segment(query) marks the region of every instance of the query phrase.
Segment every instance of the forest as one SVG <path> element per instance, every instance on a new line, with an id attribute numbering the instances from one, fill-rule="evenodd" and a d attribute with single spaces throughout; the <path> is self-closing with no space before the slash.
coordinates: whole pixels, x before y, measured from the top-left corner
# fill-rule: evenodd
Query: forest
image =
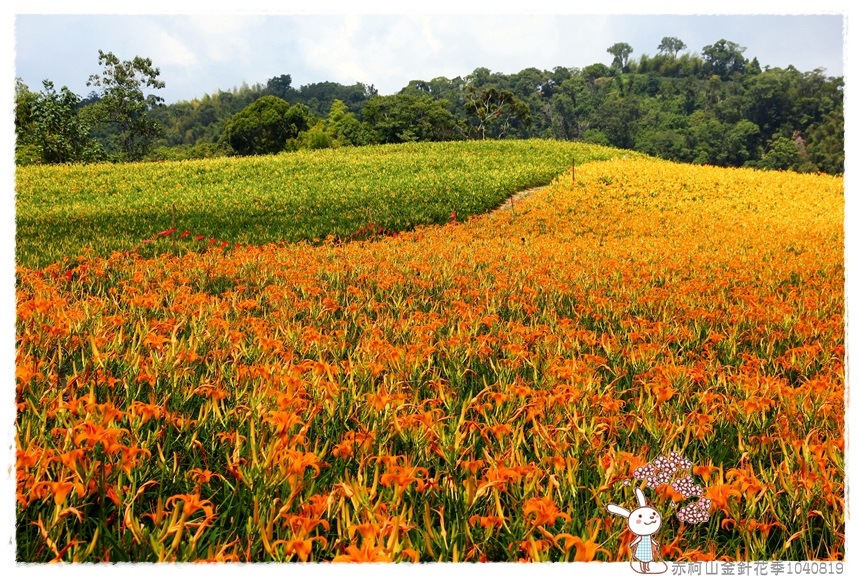
<path id="1" fill-rule="evenodd" d="M 844 78 L 827 76 L 823 69 L 771 68 L 745 56 L 745 48 L 724 38 L 693 53 L 680 38 L 664 37 L 654 54 L 631 58 L 633 47 L 623 41 L 607 48 L 611 64 L 597 63 L 581 68 L 558 66 L 549 71 L 531 67 L 510 75 L 479 67 L 463 77 L 411 81 L 396 94 L 380 95 L 373 84 L 322 82 L 293 87 L 291 74 L 282 74 L 260 83 L 222 90 L 188 101 L 167 104 L 152 92 L 164 87 L 157 68 L 148 57 L 122 61 L 112 53 L 98 52 L 103 72 L 90 77 L 91 92 L 84 98 L 45 79 L 38 93 L 19 80 L 16 85 L 16 161 L 17 165 L 112 161 L 152 161 L 275 153 L 294 150 L 418 141 L 540 138 L 583 141 L 639 151 L 653 156 L 686 163 L 839 174 L 844 172 Z"/>

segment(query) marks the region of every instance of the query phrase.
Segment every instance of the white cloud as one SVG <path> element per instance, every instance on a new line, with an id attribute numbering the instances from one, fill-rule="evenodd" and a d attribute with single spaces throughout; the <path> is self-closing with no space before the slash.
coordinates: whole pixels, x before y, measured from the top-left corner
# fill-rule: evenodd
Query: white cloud
<path id="1" fill-rule="evenodd" d="M 616 42 L 630 42 L 636 59 L 643 53 L 653 54 L 662 35 L 679 36 L 693 51 L 724 36 L 749 47 L 748 56 L 757 56 L 762 65 L 795 64 L 801 71 L 826 65 L 831 73 L 841 73 L 842 66 L 831 55 L 840 53 L 832 25 L 820 27 L 803 17 L 796 20 L 804 26 L 801 34 L 783 20 L 721 17 L 704 19 L 672 16 L 633 17 L 538 14 L 505 15 L 491 14 L 451 15 L 415 14 L 387 15 L 300 15 L 186 14 L 179 16 L 32 16 L 20 18 L 16 41 L 21 76 L 34 88 L 44 77 L 86 94 L 85 80 L 95 69 L 96 48 L 110 50 L 124 59 L 137 55 L 152 57 L 167 85 L 162 95 L 169 101 L 198 97 L 216 89 L 260 82 L 279 74 L 291 74 L 295 85 L 326 81 L 374 84 L 383 95 L 398 91 L 411 80 L 466 76 L 479 66 L 510 75 L 526 68 L 579 67 L 612 60 L 605 49 Z M 782 37 L 815 39 L 811 43 L 786 45 L 773 40 Z"/>
<path id="2" fill-rule="evenodd" d="M 430 52 L 435 56 L 439 54 L 442 51 L 443 45 L 442 41 L 436 36 L 432 20 L 428 17 L 420 17 L 419 20 L 421 24 L 421 34 Z"/>
<path id="3" fill-rule="evenodd" d="M 207 15 L 199 14 L 184 17 L 188 27 L 186 32 L 201 48 L 207 59 L 215 63 L 232 62 L 239 60 L 246 60 L 253 56 L 251 46 L 251 41 L 255 36 L 254 29 L 262 26 L 265 20 L 265 16 L 229 15 Z"/>
<path id="4" fill-rule="evenodd" d="M 476 17 L 471 20 L 469 29 L 464 32 L 474 36 L 480 52 L 492 56 L 497 62 L 501 57 L 519 62 L 525 58 L 532 60 L 545 58 L 556 53 L 558 42 L 558 28 L 553 16 L 535 16 L 505 17 L 493 16 L 491 17 Z"/>
<path id="5" fill-rule="evenodd" d="M 554 16 L 501 17 L 497 16 L 424 16 L 349 16 L 312 19 L 298 28 L 297 46 L 299 58 L 320 76 L 344 83 L 363 82 L 374 83 L 384 94 L 401 89 L 410 79 L 429 79 L 439 76 L 458 76 L 467 74 L 480 65 L 501 71 L 514 72 L 529 66 L 555 66 L 561 38 Z"/>
<path id="6" fill-rule="evenodd" d="M 171 66 L 190 67 L 198 64 L 198 59 L 195 53 L 184 43 L 174 35 L 159 27 L 155 34 L 156 40 L 152 45 L 152 57 L 153 61 L 165 66 Z"/>
<path id="7" fill-rule="evenodd" d="M 365 68 L 367 60 L 363 57 L 367 47 L 363 41 L 358 42 L 356 37 L 361 27 L 359 16 L 347 16 L 340 18 L 312 18 L 298 26 L 296 43 L 300 60 L 304 61 L 308 68 L 322 72 L 322 76 L 330 75 L 332 80 L 348 83 L 357 81 L 360 77 L 370 72 Z"/>
<path id="8" fill-rule="evenodd" d="M 402 86 L 403 78 L 412 77 L 426 62 L 428 53 L 437 52 L 442 44 L 429 35 L 427 26 L 417 17 L 369 17 L 345 16 L 310 19 L 297 28 L 296 46 L 299 52 L 299 58 L 310 69 L 331 80 L 349 84 L 359 81 L 394 88 L 393 82 Z"/>

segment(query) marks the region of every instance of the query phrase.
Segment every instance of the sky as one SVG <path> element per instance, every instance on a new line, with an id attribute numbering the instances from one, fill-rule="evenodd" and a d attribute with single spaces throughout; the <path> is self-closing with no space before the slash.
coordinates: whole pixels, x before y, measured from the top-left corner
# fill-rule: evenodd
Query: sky
<path id="1" fill-rule="evenodd" d="M 182 0 L 150 0 L 144 4 L 95 1 L 74 4 L 48 0 L 8 0 L 0 10 L 0 64 L 3 74 L 0 107 L 5 139 L 0 139 L 0 342 L 0 389 L 7 395 L 0 406 L 0 568 L 41 574 L 50 568 L 29 569 L 14 565 L 14 362 L 14 77 L 21 77 L 32 90 L 39 91 L 44 78 L 86 96 L 88 76 L 99 72 L 98 50 L 111 51 L 124 60 L 139 56 L 151 57 L 167 87 L 156 92 L 169 103 L 290 73 L 294 86 L 325 81 L 373 84 L 382 95 L 395 92 L 414 79 L 465 76 L 479 66 L 509 74 L 526 68 L 581 67 L 597 62 L 610 63 L 606 48 L 619 41 L 633 46 L 633 58 L 654 53 L 663 36 L 679 37 L 693 53 L 723 38 L 746 47 L 746 57 L 757 57 L 762 66 L 784 67 L 790 64 L 803 71 L 824 67 L 828 75 L 846 75 L 846 224 L 859 220 L 851 158 L 856 124 L 851 99 L 856 60 L 851 57 L 853 19 L 847 0 L 761 2 L 729 0 L 679 3 L 662 0 L 584 2 L 539 0 L 507 4 L 477 0 L 405 4 L 402 0 L 377 0 L 348 3 L 330 0 L 273 3 L 265 0 L 193 3 Z M 856 274 L 860 252 L 854 226 L 846 226 L 846 288 L 848 320 L 858 305 Z M 860 403 L 848 404 L 848 486 L 856 485 L 858 479 L 857 434 L 850 423 L 860 423 Z M 851 370 L 860 340 L 860 324 L 855 319 L 847 327 L 848 389 L 855 389 L 857 370 Z M 493 572 L 565 577 L 576 574 L 562 564 L 531 568 L 493 567 Z M 849 499 L 848 550 L 857 542 L 860 499 Z M 628 567 L 589 566 L 589 573 L 631 575 Z M 255 566 L 254 573 L 283 574 L 282 566 Z M 352 574 L 396 574 L 368 566 Z M 81 574 L 82 568 L 54 568 L 51 574 Z M 424 564 L 407 572 L 432 574 L 439 569 Z M 466 575 L 475 569 L 459 566 L 445 570 Z M 178 567 L 160 567 L 159 572 L 185 574 Z M 218 566 L 206 568 L 207 573 L 229 572 Z M 316 575 L 332 568 L 306 567 Z M 109 568 L 84 568 L 87 573 Z M 289 568 L 293 576 L 305 569 Z"/>
<path id="2" fill-rule="evenodd" d="M 15 19 L 15 73 L 32 91 L 42 90 L 42 79 L 50 79 L 56 87 L 67 86 L 82 97 L 94 89 L 85 85 L 91 74 L 99 73 L 98 50 L 109 51 L 126 61 L 136 56 L 150 57 L 166 87 L 154 92 L 170 103 L 247 84 L 264 83 L 271 77 L 290 73 L 294 87 L 322 81 L 373 84 L 380 94 L 395 94 L 411 80 L 466 76 L 479 66 L 510 74 L 529 67 L 550 70 L 557 66 L 580 68 L 598 62 L 609 64 L 613 58 L 605 49 L 619 41 L 633 46 L 633 60 L 644 54 L 655 55 L 662 37 L 675 36 L 686 43 L 688 52 L 700 53 L 703 47 L 725 38 L 746 48 L 745 57 L 757 57 L 762 67 L 796 66 L 801 72 L 825 67 L 827 76 L 842 76 L 843 18 L 841 14 L 795 15 L 780 14 L 762 15 L 586 15 L 560 9 L 555 13 L 501 14 L 220 14 L 152 14 L 146 15 L 18 13 Z"/>

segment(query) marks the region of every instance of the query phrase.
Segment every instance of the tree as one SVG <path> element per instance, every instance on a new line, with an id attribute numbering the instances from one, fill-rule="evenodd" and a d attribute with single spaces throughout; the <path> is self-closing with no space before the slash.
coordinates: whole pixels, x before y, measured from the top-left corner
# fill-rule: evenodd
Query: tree
<path id="1" fill-rule="evenodd" d="M 437 100 L 428 95 L 413 92 L 384 96 L 375 95 L 369 99 L 361 111 L 367 128 L 373 135 L 373 140 L 380 143 L 391 143 L 421 141 L 444 141 L 458 138 L 456 118 L 446 108 L 447 101 Z"/>
<path id="2" fill-rule="evenodd" d="M 788 137 L 776 134 L 772 137 L 768 143 L 767 150 L 757 165 L 760 168 L 772 170 L 794 170 L 802 172 L 807 172 L 815 169 L 803 155 L 797 143 Z"/>
<path id="3" fill-rule="evenodd" d="M 752 75 L 756 75 L 762 72 L 760 64 L 756 56 L 749 63 L 746 69 L 747 74 Z"/>
<path id="4" fill-rule="evenodd" d="M 676 58 L 678 52 L 679 52 L 687 47 L 685 43 L 679 39 L 674 37 L 664 37 L 658 47 L 658 52 L 665 55 L 671 55 L 673 59 Z"/>
<path id="5" fill-rule="evenodd" d="M 288 140 L 298 137 L 301 132 L 307 130 L 314 122 L 314 116 L 304 104 L 289 105 L 284 99 L 269 95 L 260 98 L 233 116 L 225 126 L 220 140 L 228 143 L 238 155 L 274 154 L 285 149 Z"/>
<path id="6" fill-rule="evenodd" d="M 633 49 L 629 44 L 621 42 L 610 46 L 607 50 L 613 57 L 612 67 L 620 70 L 623 72 L 628 70 L 628 59 L 633 50 Z"/>
<path id="7" fill-rule="evenodd" d="M 16 134 L 20 142 L 23 141 L 32 128 L 32 121 L 33 105 L 39 97 L 38 93 L 30 91 L 28 86 L 23 82 L 21 78 L 16 78 L 15 97 L 15 120 Z"/>
<path id="8" fill-rule="evenodd" d="M 592 82 L 599 78 L 608 77 L 612 75 L 612 70 L 604 64 L 600 63 L 595 63 L 584 68 L 581 75 L 585 79 Z"/>
<path id="9" fill-rule="evenodd" d="M 90 135 L 90 125 L 77 112 L 78 96 L 63 86 L 58 94 L 50 80 L 43 80 L 44 91 L 38 94 L 32 104 L 31 118 L 33 143 L 39 152 L 41 162 L 49 164 L 93 160 L 98 156 L 99 150 Z"/>
<path id="10" fill-rule="evenodd" d="M 468 84 L 478 87 L 488 84 L 494 81 L 498 75 L 491 72 L 491 70 L 485 67 L 478 67 L 469 75 L 467 75 L 465 79 Z"/>
<path id="11" fill-rule="evenodd" d="M 290 102 L 305 104 L 316 115 L 322 117 L 327 115 L 334 100 L 341 100 L 351 112 L 358 113 L 369 98 L 378 92 L 373 85 L 367 85 L 360 83 L 348 86 L 333 82 L 321 82 L 301 86 L 299 90 L 291 94 Z"/>
<path id="12" fill-rule="evenodd" d="M 370 138 L 366 129 L 363 129 L 361 123 L 352 112 L 349 111 L 345 103 L 337 99 L 332 102 L 327 120 L 327 126 L 333 140 L 333 145 L 359 145 L 366 144 Z"/>
<path id="13" fill-rule="evenodd" d="M 741 120 L 732 126 L 727 132 L 725 137 L 726 159 L 726 164 L 730 166 L 741 166 L 760 155 L 757 144 L 760 134 L 760 129 L 756 124 L 748 120 Z"/>
<path id="14" fill-rule="evenodd" d="M 15 132 L 16 136 L 15 149 L 16 164 L 23 165 L 39 162 L 39 154 L 32 143 L 33 121 L 33 106 L 38 97 L 38 93 L 32 92 L 29 88 L 20 78 L 16 78 L 15 97 Z"/>
<path id="15" fill-rule="evenodd" d="M 331 148 L 335 142 L 330 131 L 326 127 L 326 123 L 322 120 L 318 120 L 309 129 L 300 133 L 298 138 L 290 140 L 289 148 L 297 150 L 300 149 L 318 149 Z"/>
<path id="16" fill-rule="evenodd" d="M 714 73 L 725 79 L 729 79 L 732 73 L 738 72 L 743 73 L 745 69 L 746 62 L 742 53 L 747 49 L 733 42 L 722 39 L 714 44 L 705 46 L 701 52 L 706 64 L 706 73 Z"/>
<path id="17" fill-rule="evenodd" d="M 373 141 L 373 135 L 367 126 L 362 124 L 341 100 L 335 99 L 332 104 L 326 121 L 319 120 L 306 131 L 300 133 L 298 138 L 288 141 L 288 146 L 297 149 L 317 149 L 335 147 L 367 144 Z"/>
<path id="18" fill-rule="evenodd" d="M 684 162 L 691 160 L 691 152 L 686 135 L 679 130 L 664 127 L 660 127 L 654 130 L 643 131 L 638 135 L 636 143 L 636 150 L 640 151 L 653 156 Z"/>
<path id="19" fill-rule="evenodd" d="M 494 138 L 502 138 L 516 120 L 519 120 L 526 124 L 530 124 L 532 120 L 528 105 L 515 97 L 510 90 L 500 90 L 494 87 L 487 88 L 479 92 L 472 84 L 466 88 L 466 107 L 468 114 L 474 119 L 473 132 L 484 140 L 489 132 Z"/>
<path id="20" fill-rule="evenodd" d="M 567 140 L 573 139 L 577 134 L 575 103 L 574 99 L 567 94 L 560 91 L 552 94 L 548 111 L 551 129 L 554 137 Z"/>
<path id="21" fill-rule="evenodd" d="M 285 100 L 297 91 L 291 87 L 291 75 L 286 74 L 271 78 L 267 81 L 266 92 L 271 95 L 276 96 Z"/>
<path id="22" fill-rule="evenodd" d="M 118 131 L 115 141 L 122 160 L 137 160 L 143 158 L 162 129 L 160 124 L 148 116 L 148 112 L 164 100 L 156 95 L 144 95 L 143 87 L 159 89 L 166 85 L 157 79 L 160 73 L 159 69 L 153 67 L 151 59 L 137 56 L 132 61 L 122 61 L 111 52 L 105 53 L 99 49 L 99 65 L 104 68 L 101 75 L 95 74 L 90 76 L 87 85 L 96 87 L 100 89 L 98 102 L 92 105 L 95 109 L 95 119 L 114 125 Z"/>
<path id="23" fill-rule="evenodd" d="M 641 115 L 641 107 L 639 99 L 632 95 L 623 98 L 614 93 L 602 103 L 595 112 L 596 127 L 605 135 L 611 145 L 621 148 L 633 149 L 635 142 L 635 135 L 637 128 L 637 122 Z"/>
<path id="24" fill-rule="evenodd" d="M 821 170 L 830 174 L 840 174 L 844 172 L 845 151 L 844 142 L 844 116 L 841 109 L 836 113 L 834 113 L 823 122 L 811 128 L 806 146 L 811 161 Z"/>
<path id="25" fill-rule="evenodd" d="M 577 73 L 556 86 L 550 101 L 551 106 L 550 111 L 552 115 L 551 122 L 555 136 L 568 139 L 580 138 L 589 127 L 590 118 L 598 104 L 583 74 Z M 601 64 L 602 68 L 608 68 Z"/>
<path id="26" fill-rule="evenodd" d="M 780 69 L 776 68 L 748 78 L 745 83 L 746 91 L 746 98 L 745 117 L 756 123 L 766 135 L 774 134 L 783 124 L 789 123 L 789 116 L 791 112 L 790 93 L 789 95 L 790 77 Z"/>

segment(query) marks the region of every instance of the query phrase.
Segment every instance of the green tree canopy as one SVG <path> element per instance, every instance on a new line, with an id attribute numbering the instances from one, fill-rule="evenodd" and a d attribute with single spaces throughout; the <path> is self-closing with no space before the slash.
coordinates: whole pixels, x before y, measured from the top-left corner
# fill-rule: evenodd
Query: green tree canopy
<path id="1" fill-rule="evenodd" d="M 599 106 L 595 113 L 596 124 L 598 129 L 605 135 L 611 145 L 622 148 L 634 148 L 634 136 L 637 128 L 637 124 L 642 112 L 639 100 L 633 97 L 622 97 L 618 95 L 612 95 Z"/>
<path id="2" fill-rule="evenodd" d="M 622 42 L 611 45 L 606 51 L 613 56 L 612 67 L 626 72 L 628 68 L 628 59 L 633 50 L 633 49 L 629 44 Z"/>
<path id="3" fill-rule="evenodd" d="M 371 139 L 367 131 L 353 113 L 349 111 L 345 103 L 337 99 L 332 102 L 327 120 L 328 128 L 336 145 L 358 145 L 367 144 Z"/>
<path id="4" fill-rule="evenodd" d="M 437 100 L 428 95 L 415 92 L 410 92 L 386 96 L 374 96 L 369 99 L 362 110 L 362 115 L 368 127 L 373 133 L 378 143 L 391 143 L 417 141 L 439 141 L 456 139 L 458 135 L 456 120 L 450 111 L 445 108 L 447 101 Z"/>
<path id="5" fill-rule="evenodd" d="M 844 116 L 841 111 L 831 115 L 818 125 L 813 126 L 809 132 L 809 136 L 806 147 L 808 151 L 810 160 L 821 170 L 831 174 L 844 173 L 845 152 L 844 139 Z"/>
<path id="6" fill-rule="evenodd" d="M 271 95 L 287 100 L 292 94 L 296 92 L 291 86 L 292 79 L 290 74 L 283 74 L 279 76 L 271 78 L 267 81 L 266 88 L 266 92 Z"/>
<path id="7" fill-rule="evenodd" d="M 702 50 L 702 55 L 706 64 L 706 71 L 711 71 L 724 79 L 728 79 L 733 73 L 744 73 L 746 62 L 742 53 L 747 49 L 733 42 L 722 39 L 714 44 L 705 46 Z"/>
<path id="8" fill-rule="evenodd" d="M 665 55 L 671 55 L 673 59 L 678 55 L 676 54 L 687 47 L 685 43 L 676 37 L 663 37 L 660 44 L 658 46 L 658 52 Z"/>
<path id="9" fill-rule="evenodd" d="M 793 140 L 787 137 L 780 135 L 774 135 L 768 143 L 767 149 L 759 162 L 757 163 L 758 167 L 773 170 L 794 170 L 805 172 L 812 168 L 811 164 L 807 161 L 797 143 Z"/>
<path id="10" fill-rule="evenodd" d="M 56 163 L 75 162 L 95 159 L 98 155 L 98 148 L 90 136 L 90 125 L 77 112 L 78 97 L 65 86 L 57 93 L 52 82 L 48 80 L 43 81 L 44 90 L 39 93 L 31 105 L 32 138 L 43 163 Z"/>
<path id="11" fill-rule="evenodd" d="M 98 100 L 94 105 L 94 117 L 97 121 L 110 123 L 119 130 L 115 140 L 122 160 L 137 160 L 142 158 L 151 147 L 153 141 L 162 131 L 162 126 L 148 115 L 148 111 L 164 100 L 156 95 L 144 95 L 143 88 L 161 89 L 166 85 L 157 78 L 161 71 L 153 66 L 151 59 L 137 56 L 131 61 L 122 61 L 111 52 L 105 53 L 99 49 L 99 65 L 103 67 L 102 74 L 90 75 L 87 85 L 99 88 L 97 92 Z"/>
<path id="12" fill-rule="evenodd" d="M 543 138 L 584 139 L 627 147 L 679 161 L 734 166 L 782 167 L 791 149 L 779 136 L 794 142 L 801 159 L 788 162 L 791 167 L 839 173 L 844 170 L 844 79 L 825 76 L 823 68 L 803 73 L 792 67 L 762 69 L 755 58 L 744 60 L 744 48 L 724 38 L 697 53 L 685 51 L 686 45 L 677 37 L 665 36 L 657 47 L 659 53 L 631 59 L 632 47 L 621 41 L 606 50 L 613 55 L 612 68 L 601 62 L 580 68 L 556 67 L 551 71 L 530 67 L 509 75 L 481 67 L 461 78 L 414 79 L 394 97 L 379 97 L 372 85 L 321 82 L 294 88 L 290 74 L 275 76 L 265 83 L 248 85 L 167 106 L 148 106 L 145 117 L 166 127 L 148 158 L 190 158 L 241 152 L 247 154 L 300 148 L 462 138 Z M 124 153 L 120 144 L 122 133 L 117 123 L 94 122 L 110 100 L 107 91 L 95 92 L 76 104 L 79 122 L 92 125 L 91 133 L 116 159 L 134 158 L 133 148 Z M 248 124 L 235 116 L 263 96 L 276 96 L 294 105 L 306 105 L 293 111 L 298 120 L 274 136 L 266 136 L 260 119 Z M 34 144 L 33 103 L 37 96 L 21 83 L 16 87 L 16 163 L 40 162 L 41 154 Z M 135 67 L 102 54 L 109 79 Z M 240 130 L 253 124 L 258 134 Z"/>
<path id="13" fill-rule="evenodd" d="M 16 134 L 21 141 L 32 126 L 32 120 L 33 106 L 35 102 L 39 97 L 38 93 L 32 92 L 26 84 L 20 78 L 16 78 L 15 97 L 15 118 Z"/>
<path id="14" fill-rule="evenodd" d="M 238 155 L 272 154 L 284 150 L 288 140 L 298 137 L 299 133 L 308 129 L 313 123 L 314 117 L 308 108 L 301 104 L 291 106 L 281 98 L 269 95 L 260 98 L 233 116 L 225 126 L 221 138 L 229 144 Z"/>
<path id="15" fill-rule="evenodd" d="M 472 84 L 466 88 L 466 110 L 474 122 L 472 129 L 474 134 L 484 140 L 488 135 L 493 138 L 503 138 L 515 121 L 520 121 L 526 124 L 531 123 L 532 119 L 528 106 L 522 101 L 516 98 L 511 91 L 490 87 L 479 91 Z"/>

